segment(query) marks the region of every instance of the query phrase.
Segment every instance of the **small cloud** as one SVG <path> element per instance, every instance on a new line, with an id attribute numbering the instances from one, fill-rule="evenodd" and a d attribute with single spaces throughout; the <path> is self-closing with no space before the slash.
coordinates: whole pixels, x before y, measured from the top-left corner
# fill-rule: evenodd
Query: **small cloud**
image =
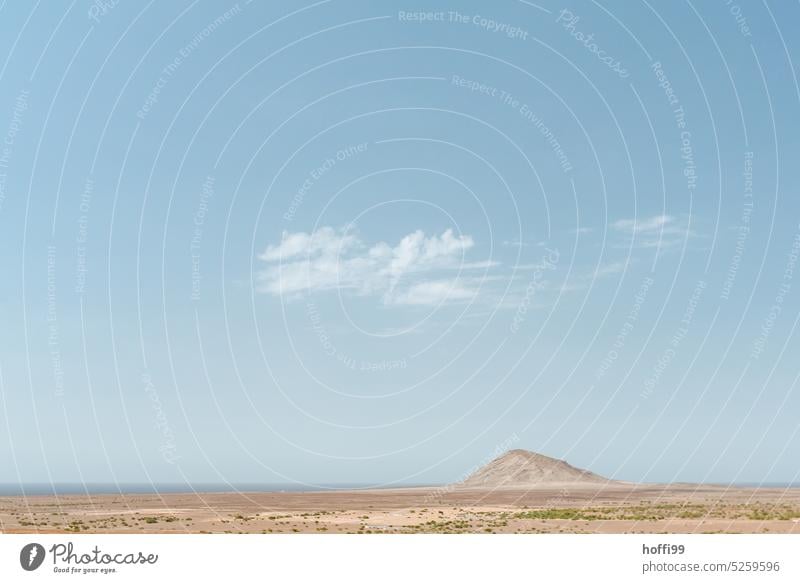
<path id="1" fill-rule="evenodd" d="M 338 254 L 353 246 L 356 241 L 354 235 L 340 234 L 330 227 L 324 227 L 312 233 L 289 233 L 284 231 L 280 245 L 269 245 L 264 252 L 259 255 L 259 259 L 266 262 L 283 261 L 297 257 L 319 254 Z"/>
<path id="2" fill-rule="evenodd" d="M 511 247 L 520 248 L 527 247 L 530 245 L 529 244 L 519 240 L 506 240 L 502 242 L 502 245 L 506 247 Z"/>
<path id="3" fill-rule="evenodd" d="M 431 281 L 412 285 L 409 289 L 394 299 L 392 303 L 403 305 L 437 305 L 446 301 L 467 300 L 474 298 L 476 293 L 475 290 L 466 288 L 457 280 L 443 280 L 441 281 Z"/>
<path id="4" fill-rule="evenodd" d="M 594 273 L 594 277 L 603 277 L 623 273 L 629 266 L 629 261 L 619 261 L 597 266 L 597 267 Z"/>
<path id="5" fill-rule="evenodd" d="M 579 283 L 562 284 L 559 288 L 560 293 L 567 293 L 577 291 L 582 291 L 587 289 L 588 285 L 586 282 L 582 281 Z"/>
<path id="6" fill-rule="evenodd" d="M 489 260 L 485 260 L 486 261 L 465 262 L 459 265 L 459 269 L 465 270 L 468 269 L 487 269 L 491 267 L 495 267 L 501 265 L 501 263 L 497 261 Z"/>
<path id="7" fill-rule="evenodd" d="M 663 249 L 674 246 L 693 234 L 690 230 L 686 221 L 679 220 L 669 215 L 663 214 L 650 217 L 630 219 L 620 219 L 611 224 L 611 228 L 619 232 L 633 237 L 636 242 L 635 247 Z"/>
<path id="8" fill-rule="evenodd" d="M 294 233 L 284 232 L 280 243 L 269 246 L 257 257 L 267 265 L 256 276 L 258 291 L 277 296 L 294 296 L 306 292 L 347 289 L 359 295 L 381 295 L 385 304 L 423 305 L 448 300 L 462 300 L 475 295 L 474 291 L 465 287 L 464 280 L 441 278 L 441 272 L 456 269 L 462 270 L 487 269 L 497 263 L 490 261 L 464 262 L 464 254 L 475 245 L 473 239 L 467 235 L 455 235 L 451 228 L 438 235 L 427 236 L 420 229 L 404 236 L 395 246 L 383 241 L 368 247 L 355 233 L 327 227 L 323 227 L 311 233 Z M 437 279 L 419 281 L 437 274 Z"/>
<path id="9" fill-rule="evenodd" d="M 575 274 L 569 282 L 565 282 L 560 288 L 561 292 L 583 291 L 593 285 L 596 280 L 624 273 L 634 262 L 633 258 L 626 261 L 612 262 L 595 266 L 593 270 Z"/>
<path id="10" fill-rule="evenodd" d="M 662 230 L 667 225 L 674 222 L 674 218 L 668 215 L 657 215 L 652 217 L 639 219 L 622 219 L 615 222 L 611 225 L 615 230 L 632 233 L 645 233 Z"/>

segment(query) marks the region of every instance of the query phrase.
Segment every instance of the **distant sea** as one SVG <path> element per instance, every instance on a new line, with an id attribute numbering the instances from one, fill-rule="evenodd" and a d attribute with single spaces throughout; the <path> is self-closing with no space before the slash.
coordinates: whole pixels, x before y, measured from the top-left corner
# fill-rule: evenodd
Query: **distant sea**
<path id="1" fill-rule="evenodd" d="M 181 483 L 159 483 L 155 484 L 137 483 L 90 483 L 86 484 L 74 483 L 59 483 L 55 484 L 39 483 L 29 484 L 0 484 L 0 496 L 17 496 L 103 494 L 158 494 L 181 493 L 268 492 L 312 492 L 346 490 L 398 488 L 415 487 L 435 487 L 439 485 L 423 484 L 366 484 L 362 483 L 344 484 L 312 485 L 285 483 L 238 483 L 234 484 L 204 483 L 189 484 Z M 716 486 L 727 487 L 800 488 L 800 483 L 772 482 L 763 483 L 751 482 L 742 482 L 734 484 L 706 484 Z"/>
<path id="2" fill-rule="evenodd" d="M 351 484 L 311 485 L 286 483 L 271 484 L 259 483 L 238 483 L 234 484 L 204 483 L 187 484 L 183 483 L 159 483 L 155 484 L 139 483 L 89 483 L 85 484 L 75 483 L 32 483 L 28 484 L 0 484 L 0 496 L 68 495 L 93 494 L 145 494 L 233 492 L 310 492 L 367 489 L 386 488 L 399 488 L 419 486 L 424 484 L 395 484 L 391 485 L 355 483 Z"/>

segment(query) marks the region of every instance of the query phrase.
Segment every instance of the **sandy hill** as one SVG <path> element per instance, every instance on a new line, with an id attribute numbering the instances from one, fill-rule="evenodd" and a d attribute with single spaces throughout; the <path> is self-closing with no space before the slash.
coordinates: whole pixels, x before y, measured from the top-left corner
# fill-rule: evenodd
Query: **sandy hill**
<path id="1" fill-rule="evenodd" d="M 460 487 L 479 488 L 529 488 L 538 486 L 583 485 L 596 485 L 611 484 L 615 482 L 591 472 L 576 468 L 564 461 L 522 449 L 516 449 L 507 452 L 473 473 L 465 480 L 459 484 Z"/>

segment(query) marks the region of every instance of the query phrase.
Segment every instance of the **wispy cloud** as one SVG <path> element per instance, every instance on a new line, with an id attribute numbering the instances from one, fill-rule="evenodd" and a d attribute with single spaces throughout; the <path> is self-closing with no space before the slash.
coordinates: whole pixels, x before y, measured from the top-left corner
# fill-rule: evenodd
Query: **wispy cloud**
<path id="1" fill-rule="evenodd" d="M 465 300 L 472 299 L 476 293 L 474 289 L 467 288 L 463 284 L 456 280 L 450 280 L 432 281 L 415 284 L 411 286 L 408 290 L 400 294 L 394 299 L 394 303 L 398 304 L 413 305 L 434 305 L 446 300 Z"/>
<path id="2" fill-rule="evenodd" d="M 267 265 L 257 275 L 257 291 L 273 295 L 293 297 L 302 293 L 329 290 L 351 290 L 354 294 L 379 296 L 385 305 L 433 305 L 448 301 L 463 301 L 476 296 L 478 284 L 464 278 L 447 276 L 448 271 L 486 269 L 496 264 L 490 261 L 464 261 L 466 252 L 474 246 L 474 240 L 468 235 L 455 235 L 451 228 L 438 235 L 426 236 L 421 229 L 408 234 L 394 245 L 381 241 L 368 247 L 356 233 L 327 227 L 323 227 L 311 233 L 294 233 L 284 232 L 280 243 L 268 246 L 258 257 Z"/>
<path id="3" fill-rule="evenodd" d="M 635 261 L 631 259 L 626 261 L 619 261 L 596 265 L 592 269 L 574 274 L 570 279 L 561 286 L 560 291 L 563 293 L 577 291 L 582 291 L 587 289 L 599 279 L 611 277 L 622 274 L 629 269 Z"/>
<path id="4" fill-rule="evenodd" d="M 678 244 L 687 237 L 692 235 L 687 223 L 670 215 L 663 214 L 647 217 L 628 219 L 621 219 L 611 223 L 611 229 L 634 238 L 636 247 L 643 248 L 666 248 Z"/>
<path id="5" fill-rule="evenodd" d="M 612 223 L 612 227 L 619 231 L 634 233 L 660 231 L 667 225 L 674 222 L 675 218 L 668 215 L 657 215 L 652 217 L 632 219 L 622 219 Z"/>
<path id="6" fill-rule="evenodd" d="M 592 275 L 594 278 L 603 277 L 620 274 L 627 270 L 632 261 L 620 261 L 598 265 Z"/>

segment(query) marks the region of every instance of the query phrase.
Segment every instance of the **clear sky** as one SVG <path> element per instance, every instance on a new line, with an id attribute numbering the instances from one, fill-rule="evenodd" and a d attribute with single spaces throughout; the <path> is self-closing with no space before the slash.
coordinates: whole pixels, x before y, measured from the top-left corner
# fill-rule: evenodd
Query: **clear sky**
<path id="1" fill-rule="evenodd" d="M 453 481 L 508 448 L 528 448 L 614 478 L 651 481 L 790 482 L 798 478 L 800 252 L 798 38 L 799 5 L 786 2 L 543 2 L 512 1 L 126 2 L 77 0 L 58 4 L 8 1 L 0 9 L 0 482 L 432 483 Z"/>

